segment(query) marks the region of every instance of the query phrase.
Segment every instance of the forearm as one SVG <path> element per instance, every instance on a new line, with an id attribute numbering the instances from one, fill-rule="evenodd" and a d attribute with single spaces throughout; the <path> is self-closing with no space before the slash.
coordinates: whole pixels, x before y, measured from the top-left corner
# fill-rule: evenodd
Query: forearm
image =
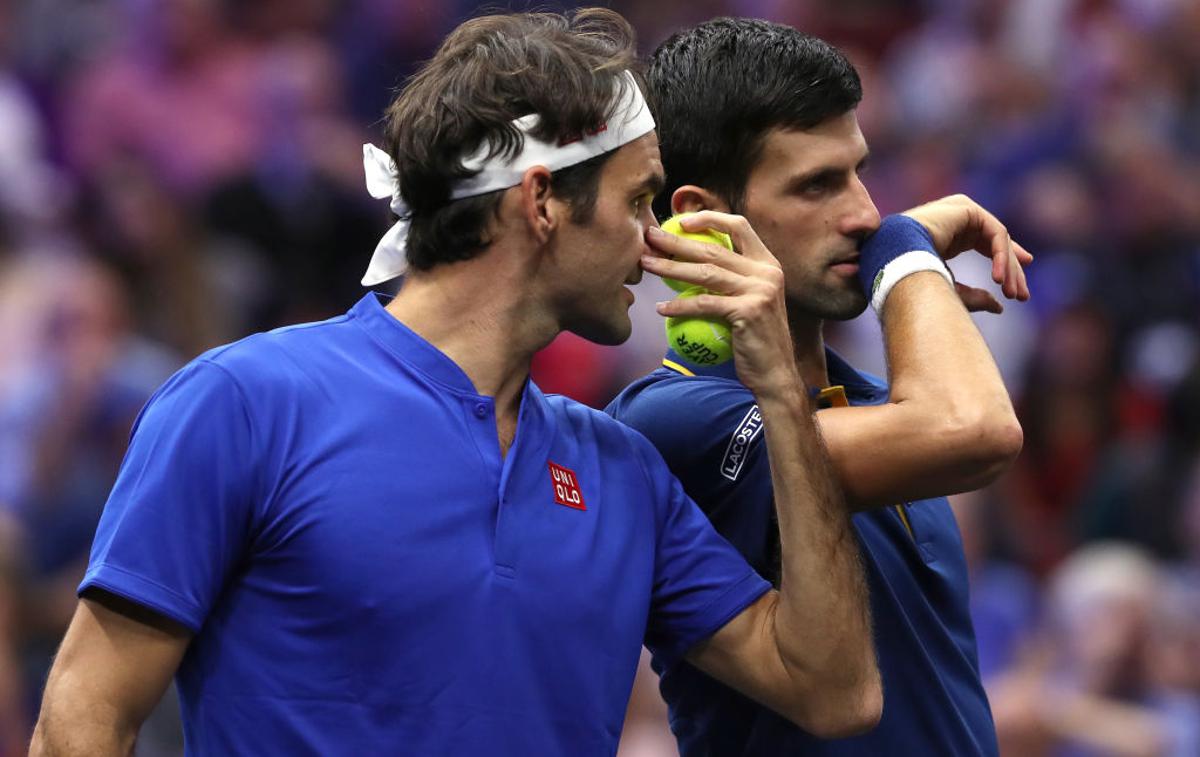
<path id="1" fill-rule="evenodd" d="M 899 281 L 884 304 L 882 316 L 891 384 L 889 402 L 880 405 L 825 409 L 817 414 L 838 476 L 851 508 L 860 509 L 972 490 L 986 485 L 1005 470 L 1021 449 L 1022 433 L 1006 389 L 986 344 L 952 288 L 935 272 L 919 272 Z"/>
<path id="2" fill-rule="evenodd" d="M 1020 451 L 1021 431 L 1007 390 L 992 355 L 954 290 L 938 274 L 924 272 L 911 275 L 897 284 L 884 306 L 881 315 L 888 359 L 892 402 L 931 427 L 952 464 L 995 461 L 1005 466 Z"/>
<path id="3" fill-rule="evenodd" d="M 859 552 L 842 496 L 815 425 L 802 384 L 798 379 L 789 388 L 757 397 L 763 416 L 780 536 L 782 558 L 780 592 L 773 620 L 773 635 L 782 662 L 809 706 L 809 723 L 836 719 L 846 712 L 871 711 L 880 685 L 872 640 L 866 587 Z"/>
<path id="4" fill-rule="evenodd" d="M 106 757 L 132 755 L 138 729 L 136 724 L 123 721 L 113 709 L 88 697 L 86 682 L 66 680 L 70 677 L 59 674 L 48 679 L 45 697 L 29 750 L 30 757 L 65 757 L 100 755 Z"/>
<path id="5" fill-rule="evenodd" d="M 884 304 L 881 315 L 893 403 L 917 407 L 931 415 L 937 409 L 952 417 L 972 420 L 983 418 L 997 424 L 1013 418 L 1011 399 L 989 349 L 954 290 L 939 274 L 926 271 L 910 275 L 896 285 Z"/>

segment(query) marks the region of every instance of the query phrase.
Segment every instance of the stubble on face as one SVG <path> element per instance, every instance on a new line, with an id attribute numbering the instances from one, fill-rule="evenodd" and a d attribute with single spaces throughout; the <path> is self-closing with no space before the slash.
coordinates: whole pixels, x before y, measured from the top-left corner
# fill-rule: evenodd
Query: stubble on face
<path id="1" fill-rule="evenodd" d="M 595 211 L 589 223 L 577 224 L 568 219 L 561 249 L 570 268 L 568 275 L 575 283 L 561 291 L 560 307 L 562 328 L 598 344 L 613 345 L 622 343 L 630 337 L 632 326 L 628 312 L 633 300 L 627 287 L 641 280 L 640 256 L 646 248 L 645 228 L 654 223 L 650 201 L 663 184 L 664 178 L 656 135 L 652 132 L 619 148 L 605 164 L 600 174 Z"/>
<path id="2" fill-rule="evenodd" d="M 765 136 L 761 154 L 747 181 L 743 211 L 768 247 L 780 261 L 784 271 L 790 315 L 822 320 L 850 320 L 863 312 L 868 303 L 855 273 L 858 249 L 863 239 L 878 226 L 878 214 L 859 178 L 868 150 L 853 112 L 829 119 L 809 130 L 773 129 Z"/>
<path id="3" fill-rule="evenodd" d="M 864 312 L 868 304 L 857 278 L 830 280 L 827 263 L 798 271 L 793 267 L 785 266 L 786 297 L 789 313 L 819 320 L 851 320 Z M 828 259 L 828 254 L 820 257 Z"/>

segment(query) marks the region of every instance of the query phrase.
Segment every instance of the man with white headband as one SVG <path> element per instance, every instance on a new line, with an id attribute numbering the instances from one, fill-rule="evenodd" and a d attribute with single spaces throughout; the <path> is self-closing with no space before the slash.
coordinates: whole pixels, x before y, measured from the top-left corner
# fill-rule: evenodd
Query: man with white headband
<path id="1" fill-rule="evenodd" d="M 343 317 L 254 336 L 203 355 L 171 379 L 143 410 L 97 534 L 78 609 L 48 681 L 34 754 L 128 754 L 138 725 L 175 673 L 190 754 L 612 755 L 616 748 L 641 646 L 694 664 L 815 732 L 838 736 L 868 728 L 878 719 L 881 699 L 860 569 L 844 506 L 835 493 L 790 351 L 777 263 L 742 219 L 716 218 L 742 254 L 725 262 L 730 282 L 719 313 L 732 321 L 741 380 L 756 392 L 773 439 L 785 580 L 776 592 L 712 528 L 644 438 L 595 410 L 541 392 L 528 378 L 531 356 L 564 329 L 609 345 L 629 336 L 630 284 L 656 243 L 650 201 L 664 180 L 652 120 L 633 74 L 633 33 L 619 15 L 596 9 L 571 16 L 520 14 L 479 18 L 458 27 L 388 109 L 385 152 L 365 149 L 369 190 L 390 203 L 400 220 L 376 249 L 364 281 L 371 286 L 408 272 L 395 299 L 370 293 Z"/>

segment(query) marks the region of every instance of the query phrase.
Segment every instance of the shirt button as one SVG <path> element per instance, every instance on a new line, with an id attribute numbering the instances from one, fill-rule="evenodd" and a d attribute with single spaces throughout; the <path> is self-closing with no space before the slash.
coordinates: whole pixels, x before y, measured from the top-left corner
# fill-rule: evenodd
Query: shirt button
<path id="1" fill-rule="evenodd" d="M 481 403 L 475 406 L 474 411 L 475 414 L 478 418 L 482 419 L 486 418 L 487 414 L 487 406 Z"/>

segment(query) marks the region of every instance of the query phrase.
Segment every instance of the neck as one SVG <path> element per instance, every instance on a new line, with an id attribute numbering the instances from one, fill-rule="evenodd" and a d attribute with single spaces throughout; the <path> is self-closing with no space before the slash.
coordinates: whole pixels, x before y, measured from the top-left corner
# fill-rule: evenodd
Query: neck
<path id="1" fill-rule="evenodd" d="M 494 247 L 470 261 L 441 265 L 428 272 L 415 272 L 407 276 L 401 290 L 386 308 L 391 314 L 454 361 L 470 379 L 479 394 L 494 397 L 498 416 L 515 416 L 533 354 L 551 341 L 558 332 L 557 323 L 537 307 L 537 298 L 527 296 L 528 281 L 516 266 L 502 267 L 495 262 L 516 257 Z"/>
<path id="2" fill-rule="evenodd" d="M 795 358 L 801 377 L 809 388 L 824 388 L 830 386 L 823 339 L 823 321 L 807 315 L 797 315 L 789 312 L 789 325 L 791 333 Z"/>

